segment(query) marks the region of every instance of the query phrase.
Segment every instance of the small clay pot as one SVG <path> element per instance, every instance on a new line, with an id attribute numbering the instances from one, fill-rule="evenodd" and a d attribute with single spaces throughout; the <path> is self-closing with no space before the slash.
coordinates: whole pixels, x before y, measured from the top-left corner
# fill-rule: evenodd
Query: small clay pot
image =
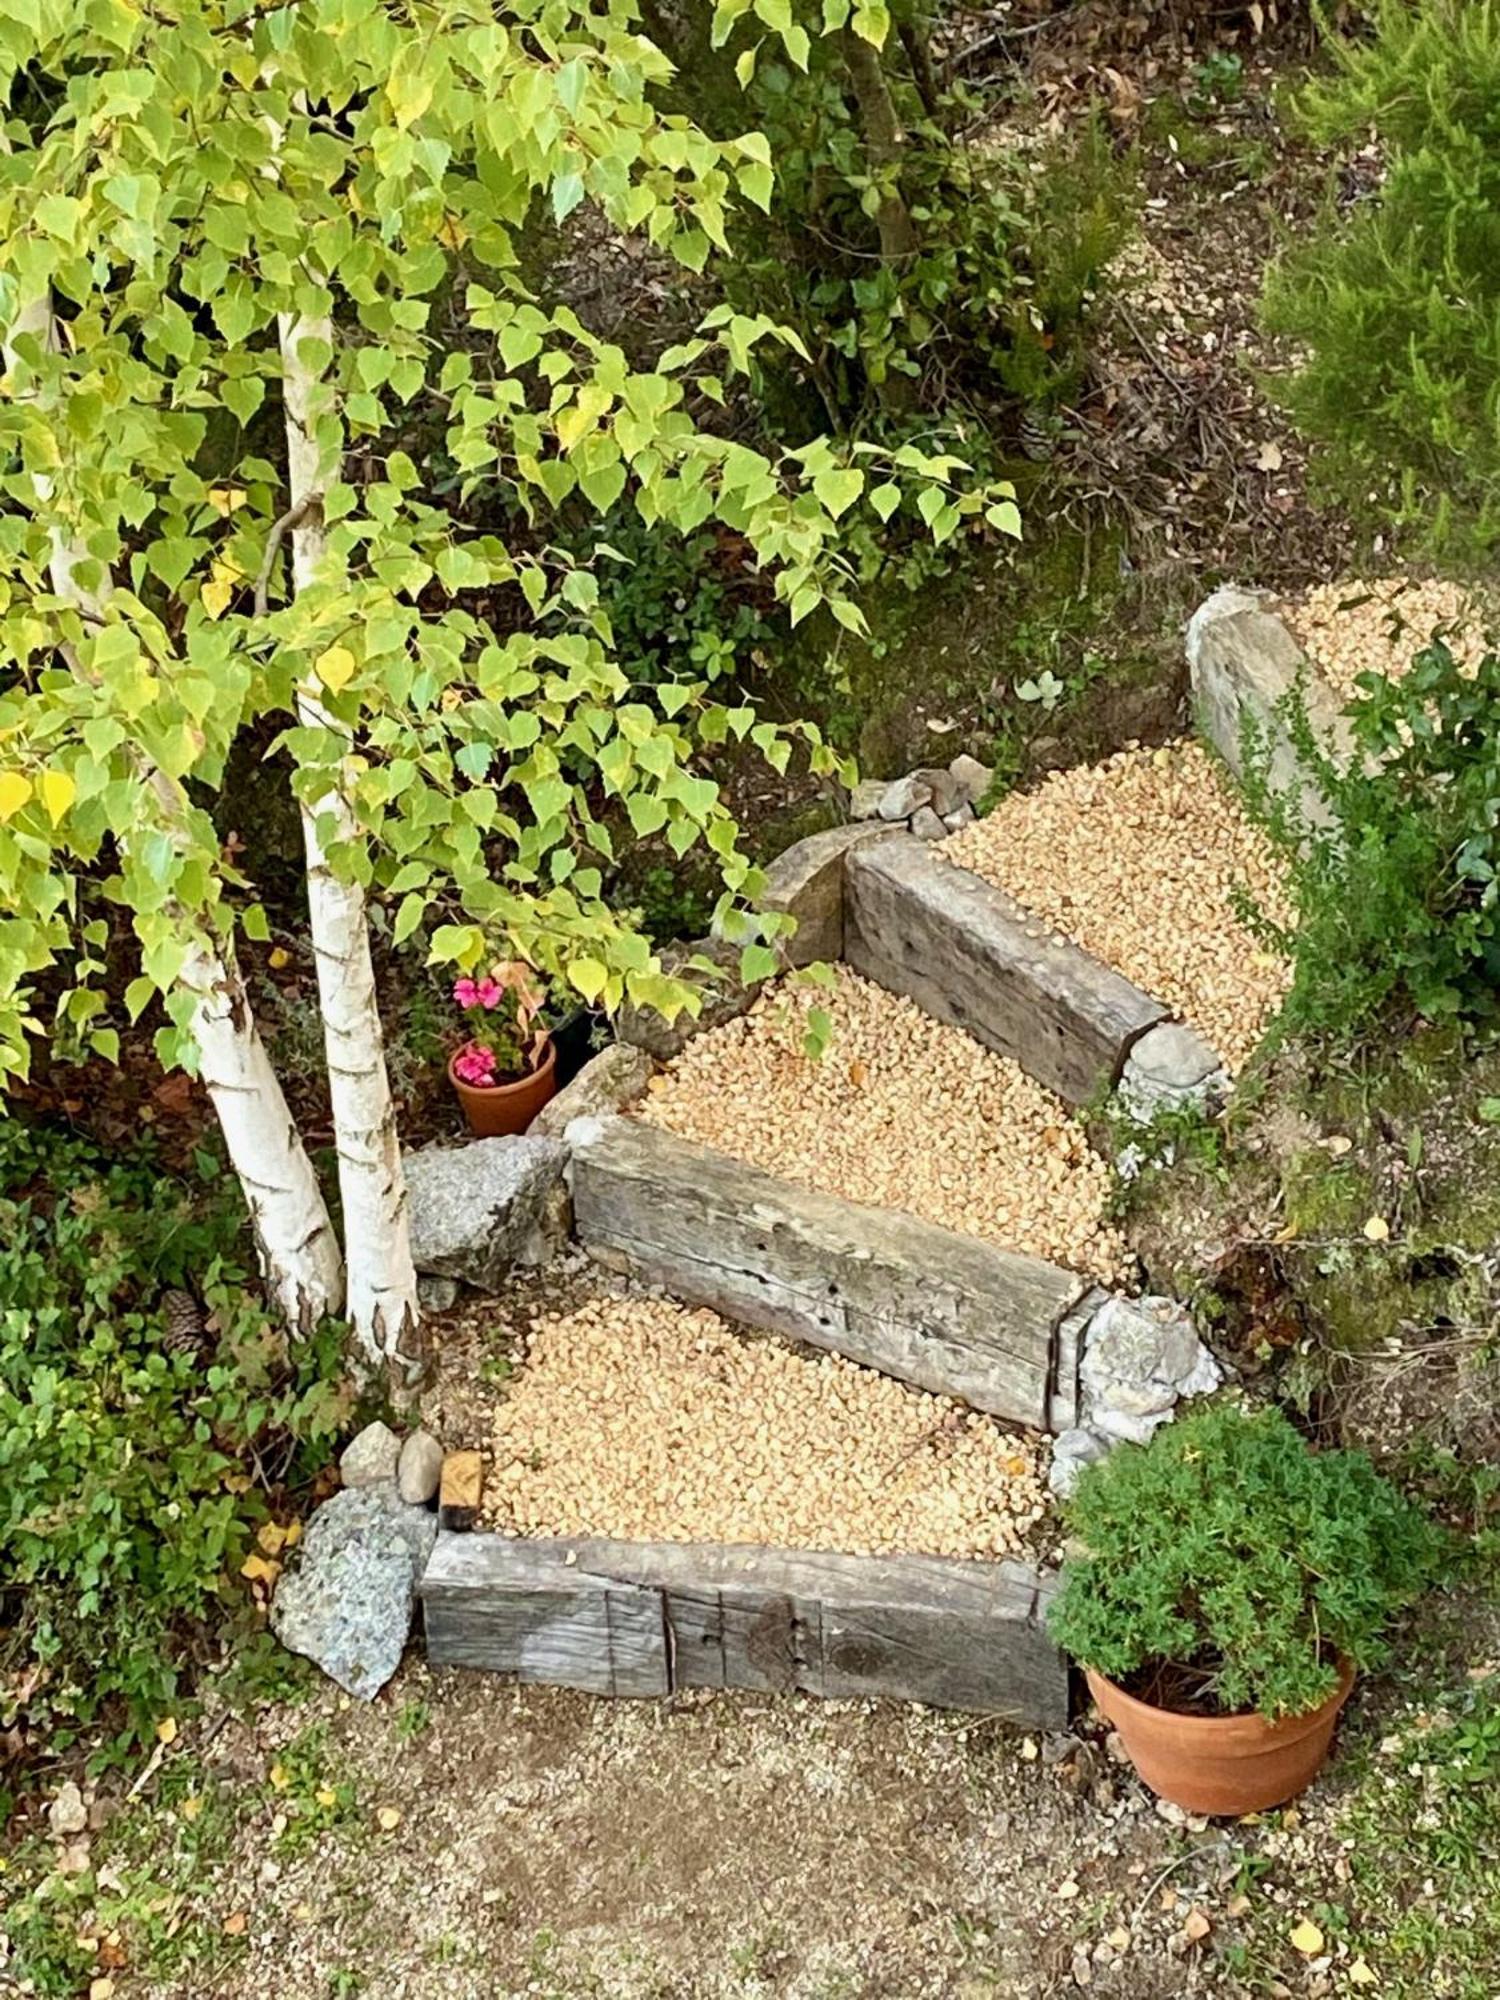
<path id="1" fill-rule="evenodd" d="M 521 1079 L 485 1086 L 474 1086 L 461 1080 L 454 1072 L 457 1050 L 448 1060 L 448 1076 L 472 1134 L 485 1137 L 523 1133 L 546 1102 L 554 1095 L 557 1088 L 555 1049 L 548 1034 L 535 1068 Z"/>
<path id="2" fill-rule="evenodd" d="M 1173 1712 L 1141 1701 L 1092 1668 L 1085 1672 L 1096 1705 L 1117 1730 L 1142 1781 L 1160 1797 L 1196 1814 L 1235 1816 L 1276 1806 L 1301 1793 L 1318 1773 L 1328 1754 L 1336 1721 L 1354 1683 L 1354 1668 L 1347 1661 L 1341 1665 L 1339 1687 L 1321 1706 L 1307 1713 L 1270 1722 L 1255 1713 L 1226 1717 L 1206 1717 Z"/>

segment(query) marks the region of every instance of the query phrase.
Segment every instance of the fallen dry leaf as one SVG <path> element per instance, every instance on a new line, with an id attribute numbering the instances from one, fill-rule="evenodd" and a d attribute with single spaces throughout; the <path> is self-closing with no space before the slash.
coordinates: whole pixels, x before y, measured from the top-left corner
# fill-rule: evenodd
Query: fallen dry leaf
<path id="1" fill-rule="evenodd" d="M 175 1718 L 169 1715 L 158 1722 L 156 1729 L 157 1740 L 164 1746 L 169 1746 L 176 1740 L 178 1733 L 178 1725 Z"/>
<path id="2" fill-rule="evenodd" d="M 1323 1951 L 1325 1943 L 1324 1935 L 1320 1928 L 1308 1919 L 1302 1918 L 1289 1933 L 1289 1941 L 1298 1952 L 1307 1957 L 1317 1956 Z"/>
<path id="3" fill-rule="evenodd" d="M 388 1832 L 395 1830 L 402 1822 L 402 1812 L 394 1806 L 386 1805 L 378 1809 L 376 1815 L 377 1823 L 382 1830 Z"/>
<path id="4" fill-rule="evenodd" d="M 1378 1983 L 1378 1976 L 1362 1956 L 1355 1960 L 1349 1968 L 1348 1977 L 1350 1985 L 1367 1987 Z"/>
<path id="5" fill-rule="evenodd" d="M 190 1822 L 195 1821 L 201 1813 L 203 1804 L 202 1798 L 198 1795 L 194 1794 L 186 1797 L 181 1801 L 180 1811 L 181 1817 Z"/>
<path id="6" fill-rule="evenodd" d="M 225 1934 L 231 1936 L 242 1936 L 248 1928 L 248 1915 L 241 1910 L 232 1914 L 225 1920 L 222 1928 Z"/>
<path id="7" fill-rule="evenodd" d="M 337 1794 L 332 1788 L 322 1787 L 315 1792 L 315 1800 L 319 1807 L 325 1810 L 332 1809 L 337 1803 Z"/>
<path id="8" fill-rule="evenodd" d="M 1274 440 L 1268 440 L 1261 447 L 1256 460 L 1256 468 L 1264 472 L 1273 473 L 1282 469 L 1284 460 L 1281 448 Z"/>
<path id="9" fill-rule="evenodd" d="M 1194 1907 L 1190 1912 L 1183 1926 L 1183 1935 L 1192 1942 L 1200 1942 L 1209 1935 L 1212 1927 L 1209 1919 L 1201 1909 Z"/>
<path id="10" fill-rule="evenodd" d="M 1363 1233 L 1367 1240 L 1373 1243 L 1386 1242 L 1390 1236 L 1390 1225 L 1383 1216 L 1373 1215 L 1368 1218 L 1363 1227 Z"/>
<path id="11" fill-rule="evenodd" d="M 116 1989 L 114 1980 L 106 1975 L 92 1980 L 89 1987 L 89 2000 L 111 2000 Z"/>

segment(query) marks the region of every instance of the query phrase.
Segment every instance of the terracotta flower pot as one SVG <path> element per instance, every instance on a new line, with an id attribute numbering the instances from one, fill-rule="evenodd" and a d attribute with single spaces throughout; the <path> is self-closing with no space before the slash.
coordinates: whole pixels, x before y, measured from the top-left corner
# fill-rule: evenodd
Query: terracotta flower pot
<path id="1" fill-rule="evenodd" d="M 1306 1714 L 1269 1722 L 1256 1714 L 1217 1718 L 1177 1713 L 1144 1703 L 1095 1670 L 1086 1670 L 1087 1683 L 1097 1706 L 1118 1731 L 1141 1780 L 1160 1797 L 1198 1814 L 1239 1815 L 1281 1804 L 1306 1789 L 1327 1758 L 1337 1717 L 1354 1684 L 1354 1669 L 1343 1663 L 1338 1688 L 1320 1707 Z"/>
<path id="2" fill-rule="evenodd" d="M 496 1136 L 523 1133 L 544 1104 L 554 1095 L 557 1087 L 555 1051 L 549 1034 L 534 1070 L 518 1080 L 477 1087 L 460 1079 L 453 1070 L 457 1052 L 448 1059 L 448 1076 L 471 1132 L 478 1136 Z"/>

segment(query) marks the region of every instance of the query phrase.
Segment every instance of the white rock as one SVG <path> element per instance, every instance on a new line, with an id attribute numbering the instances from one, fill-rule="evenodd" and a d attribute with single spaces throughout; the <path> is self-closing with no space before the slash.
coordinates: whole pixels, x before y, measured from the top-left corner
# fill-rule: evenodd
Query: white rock
<path id="1" fill-rule="evenodd" d="M 1160 1111 L 1196 1104 L 1205 1108 L 1229 1095 L 1229 1080 L 1216 1051 L 1194 1030 L 1179 1022 L 1165 1022 L 1147 1031 L 1129 1050 L 1119 1086 L 1120 1103 L 1133 1120 L 1146 1124 Z"/>
<path id="2" fill-rule="evenodd" d="M 1109 1442 L 1090 1429 L 1080 1427 L 1063 1432 L 1053 1440 L 1051 1462 L 1048 1474 L 1049 1489 L 1056 1497 L 1065 1499 L 1071 1497 L 1086 1466 L 1105 1457 L 1110 1447 Z"/>
<path id="3" fill-rule="evenodd" d="M 397 1472 L 398 1493 L 403 1502 L 413 1505 L 424 1505 L 436 1495 L 440 1481 L 443 1459 L 442 1446 L 429 1432 L 418 1430 L 408 1437 L 401 1449 Z"/>
<path id="4" fill-rule="evenodd" d="M 1169 1416 L 1179 1398 L 1208 1393 L 1220 1386 L 1223 1376 L 1217 1361 L 1199 1339 L 1189 1314 L 1178 1302 L 1158 1296 L 1132 1300 L 1113 1297 L 1101 1306 L 1088 1326 L 1079 1376 L 1089 1427 L 1107 1437 L 1144 1443 Z"/>
<path id="5" fill-rule="evenodd" d="M 341 1479 L 346 1489 L 373 1486 L 395 1478 L 402 1449 L 400 1440 L 384 1422 L 378 1420 L 363 1428 L 343 1451 L 339 1461 Z"/>
<path id="6" fill-rule="evenodd" d="M 48 1822 L 53 1838 L 62 1840 L 85 1831 L 88 1821 L 87 1809 L 78 1785 L 72 1779 L 63 1783 L 48 1809 Z"/>
<path id="7" fill-rule="evenodd" d="M 350 1694 L 366 1701 L 373 1698 L 397 1670 L 409 1634 L 416 1591 L 438 1533 L 435 1513 L 402 1504 L 392 1483 L 338 1493 L 314 1513 L 296 1563 L 278 1582 L 271 1608 L 271 1626 L 284 1646 L 308 1657 Z"/>

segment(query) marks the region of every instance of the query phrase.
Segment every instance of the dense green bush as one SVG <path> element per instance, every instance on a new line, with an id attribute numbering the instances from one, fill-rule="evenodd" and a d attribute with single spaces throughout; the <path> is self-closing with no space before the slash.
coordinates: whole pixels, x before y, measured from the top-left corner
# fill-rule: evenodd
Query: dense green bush
<path id="1" fill-rule="evenodd" d="M 1313 815 L 1270 790 L 1263 746 L 1247 745 L 1248 798 L 1285 854 L 1296 918 L 1273 942 L 1293 956 L 1296 978 L 1280 1022 L 1281 1029 L 1348 1036 L 1396 1013 L 1491 1023 L 1500 1013 L 1500 661 L 1492 654 L 1467 673 L 1440 639 L 1424 650 L 1400 679 L 1366 674 L 1349 712 L 1356 754 L 1337 763 L 1315 742 L 1298 697 L 1285 704 L 1283 718 L 1323 805 Z"/>
<path id="2" fill-rule="evenodd" d="M 161 1715 L 178 1690 L 195 1629 L 249 1603 L 238 1570 L 268 1512 L 265 1493 L 315 1466 L 348 1416 L 334 1333 L 290 1348 L 247 1290 L 238 1206 L 206 1157 L 198 1186 L 165 1172 L 148 1154 L 111 1162 L 85 1141 L 0 1119 L 0 1727 L 23 1717 L 65 1745 L 78 1725 L 117 1713 L 136 1732 Z M 192 1286 L 212 1315 L 202 1349 L 174 1351 L 165 1340 L 162 1291 Z"/>
<path id="3" fill-rule="evenodd" d="M 1068 1510 L 1068 1526 L 1083 1552 L 1070 1558 L 1048 1622 L 1059 1643 L 1076 1659 L 1120 1682 L 1156 1665 L 1167 1665 L 1220 1713 L 1257 1711 L 1270 1718 L 1309 1711 L 1334 1692 L 1340 1656 L 1364 1669 L 1380 1661 L 1383 1636 L 1396 1610 L 1417 1596 L 1434 1574 L 1441 1545 L 1437 1529 L 1357 1452 L 1310 1449 L 1281 1412 L 1271 1408 L 1250 1414 L 1226 1402 L 1162 1427 L 1146 1447 L 1123 1446 L 1085 1472 Z"/>
<path id="4" fill-rule="evenodd" d="M 1351 503 L 1422 524 L 1438 541 L 1493 549 L 1500 534 L 1500 6 L 1486 0 L 1377 0 L 1369 35 L 1331 41 L 1337 73 L 1308 90 L 1302 104 L 1311 132 L 1323 142 L 1364 142 L 1373 131 L 1383 151 L 1385 174 L 1378 188 L 1346 212 L 1333 207 L 1312 239 L 1289 253 L 1272 275 L 1266 297 L 1266 323 L 1293 343 L 1299 359 L 1283 388 L 1294 419 L 1325 446 L 1314 462 L 1319 473 Z"/>
<path id="5" fill-rule="evenodd" d="M 910 220 L 911 248 L 897 259 L 883 253 L 872 197 L 879 186 L 834 45 L 817 50 L 807 76 L 775 61 L 764 63 L 749 94 L 755 117 L 771 144 L 777 179 L 765 222 L 744 225 L 723 275 L 726 292 L 744 310 L 765 311 L 797 331 L 806 353 L 801 376 L 821 401 L 821 417 L 837 430 L 871 424 L 879 412 L 943 415 L 966 409 L 989 419 L 1006 407 L 1031 411 L 1072 395 L 1081 379 L 1084 321 L 1101 271 L 1128 235 L 1134 204 L 1133 178 L 1099 129 L 1039 157 L 958 145 L 938 117 L 926 114 L 887 53 L 886 66 L 904 114 L 899 163 L 891 169 Z M 775 365 L 795 373 L 800 364 L 788 354 Z"/>

